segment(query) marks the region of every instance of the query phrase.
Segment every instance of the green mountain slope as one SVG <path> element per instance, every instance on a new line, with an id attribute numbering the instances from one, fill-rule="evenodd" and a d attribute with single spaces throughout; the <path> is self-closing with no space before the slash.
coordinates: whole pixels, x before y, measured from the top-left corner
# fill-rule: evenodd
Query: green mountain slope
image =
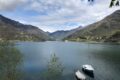
<path id="1" fill-rule="evenodd" d="M 110 36 L 110 37 L 105 40 L 105 42 L 119 42 L 120 44 L 120 30 L 118 31 L 117 31 Z"/>
<path id="2" fill-rule="evenodd" d="M 108 42 L 113 40 L 109 40 L 115 38 L 115 39 L 119 39 L 117 40 L 115 41 L 118 42 L 120 41 L 120 39 L 116 38 L 116 37 L 120 37 L 120 36 L 112 37 L 113 35 L 113 33 L 118 33 L 118 32 L 120 29 L 120 10 L 118 10 L 112 14 L 108 16 L 102 20 L 93 24 L 89 25 L 81 30 L 78 31 L 65 38 L 65 39 L 69 40 L 80 41 L 93 41 L 104 42 Z M 113 38 L 110 38 L 111 37 Z"/>
<path id="3" fill-rule="evenodd" d="M 18 40 L 27 41 L 25 40 L 29 41 L 27 40 L 32 41 L 44 41 L 49 39 L 49 37 L 45 32 L 38 28 L 34 26 L 30 25 L 25 25 L 16 21 L 12 20 L 1 15 L 0 16 L 0 40 Z"/>

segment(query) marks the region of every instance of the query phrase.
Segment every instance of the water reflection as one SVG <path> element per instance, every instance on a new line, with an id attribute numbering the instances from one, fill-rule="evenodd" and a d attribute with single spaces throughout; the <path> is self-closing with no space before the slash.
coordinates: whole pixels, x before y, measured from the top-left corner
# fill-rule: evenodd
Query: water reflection
<path id="1" fill-rule="evenodd" d="M 22 57 L 22 56 L 20 52 L 17 48 L 15 48 L 13 43 L 7 42 L 5 41 L 3 42 L 4 41 L 0 42 L 0 80 L 20 80 L 21 78 L 20 74 L 21 76 L 21 74 L 19 70 L 18 69 L 18 65 L 21 63 L 22 59 L 21 61 Z"/>
<path id="2" fill-rule="evenodd" d="M 105 44 L 107 45 L 103 45 L 101 49 L 97 50 L 91 51 L 91 54 L 93 57 L 94 58 L 99 61 L 100 61 L 99 64 L 96 64 L 96 66 L 100 65 L 98 66 L 100 67 L 95 70 L 99 72 L 97 72 L 98 74 L 98 75 L 104 79 L 113 80 L 120 80 L 119 73 L 120 75 L 120 46 L 118 45 L 113 45 Z M 104 75 L 104 76 L 101 74 L 99 73 L 103 73 Z M 102 63 L 101 65 L 100 63 L 101 61 Z M 103 71 L 105 72 L 102 72 Z"/>
<path id="3" fill-rule="evenodd" d="M 52 54 L 49 62 L 48 63 L 47 70 L 44 74 L 44 79 L 47 80 L 61 80 L 63 73 L 63 69 L 64 69 L 62 64 L 60 63 L 59 58 L 55 55 L 57 54 Z"/>
<path id="4" fill-rule="evenodd" d="M 120 58 L 120 47 L 119 45 L 115 45 L 111 44 L 110 45 L 104 44 L 94 44 L 82 43 L 66 42 L 68 43 L 60 42 L 36 42 L 38 43 L 30 42 L 23 42 L 18 44 L 17 46 L 21 52 L 22 52 L 24 56 L 23 59 L 23 64 L 21 65 L 23 70 L 24 71 L 26 72 L 24 80 L 48 80 L 41 77 L 45 77 L 40 73 L 44 73 L 48 67 L 47 65 L 50 58 L 51 53 L 53 52 L 57 53 L 56 54 L 59 58 L 60 62 L 62 62 L 62 63 L 65 68 L 63 73 L 62 78 L 61 80 L 76 80 L 74 74 L 74 70 L 78 69 L 81 70 L 81 66 L 84 64 L 91 64 L 95 69 L 95 77 L 94 79 L 87 76 L 87 80 L 120 80 L 119 73 L 120 75 L 120 62 L 119 64 Z"/>

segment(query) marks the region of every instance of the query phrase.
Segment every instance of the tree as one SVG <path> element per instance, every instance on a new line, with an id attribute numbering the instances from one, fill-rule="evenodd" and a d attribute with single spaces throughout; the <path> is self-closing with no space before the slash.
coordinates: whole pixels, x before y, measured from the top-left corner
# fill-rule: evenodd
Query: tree
<path id="1" fill-rule="evenodd" d="M 119 6 L 119 0 L 111 0 L 110 7 L 117 6 Z"/>
<path id="2" fill-rule="evenodd" d="M 94 0 L 88 0 L 88 2 L 94 2 Z"/>
<path id="3" fill-rule="evenodd" d="M 120 4 L 120 0 L 111 0 L 110 5 L 109 7 L 118 6 L 120 5 L 119 2 Z M 94 2 L 96 0 L 88 0 L 88 2 Z"/>
<path id="4" fill-rule="evenodd" d="M 117 1 L 116 4 L 116 6 L 119 6 L 119 1 Z"/>
<path id="5" fill-rule="evenodd" d="M 0 80 L 20 80 L 20 75 L 17 69 L 17 67 L 21 61 L 22 56 L 19 50 L 14 47 L 14 44 L 6 41 L 2 41 L 1 43 L 0 41 Z"/>
<path id="6" fill-rule="evenodd" d="M 59 58 L 54 54 L 52 54 L 49 62 L 48 63 L 47 72 L 46 70 L 45 76 L 44 76 L 46 80 L 60 80 L 62 76 L 63 71 L 63 67 L 61 63 L 59 62 Z"/>

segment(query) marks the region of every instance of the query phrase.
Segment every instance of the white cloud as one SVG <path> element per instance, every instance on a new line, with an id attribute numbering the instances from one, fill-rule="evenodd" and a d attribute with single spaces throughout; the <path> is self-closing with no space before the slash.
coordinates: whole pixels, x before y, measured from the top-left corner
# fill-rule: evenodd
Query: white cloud
<path id="1" fill-rule="evenodd" d="M 28 11 L 32 11 L 38 13 L 39 13 L 39 15 L 31 16 L 26 20 L 21 18 L 21 21 L 26 23 L 30 23 L 39 27 L 46 31 L 46 30 L 53 31 L 57 30 L 58 29 L 70 29 L 78 26 L 79 23 L 80 24 L 85 26 L 92 23 L 93 23 L 102 19 L 108 15 L 112 13 L 116 10 L 120 9 L 120 7 L 117 7 L 109 8 L 109 5 L 111 0 L 94 0 L 96 1 L 92 4 L 88 3 L 87 0 L 54 0 L 11 0 L 7 1 L 3 0 L 0 0 L 0 10 L 16 9 L 14 8 L 19 5 L 26 4 L 24 7 L 20 6 L 27 12 Z M 77 24 L 72 26 L 64 25 L 67 23 L 74 23 L 72 22 L 77 23 Z M 82 1 L 84 2 L 81 2 Z"/>
<path id="2" fill-rule="evenodd" d="M 17 6 L 22 4 L 28 0 L 0 0 L 0 11 L 7 11 L 8 10 L 9 11 L 15 9 Z"/>
<path id="3" fill-rule="evenodd" d="M 89 23 L 97 21 L 103 18 L 107 15 L 111 14 L 114 11 L 118 9 L 119 9 L 119 7 L 110 9 L 109 6 L 110 0 L 106 0 L 104 1 L 100 0 L 96 0 L 95 4 L 91 5 L 89 5 L 85 0 L 85 2 L 81 2 L 81 0 L 50 0 L 44 1 L 46 0 L 40 0 L 40 3 L 39 0 L 36 1 L 33 1 L 30 6 L 29 9 L 30 9 L 40 12 L 44 12 L 42 13 L 46 12 L 48 14 L 44 16 L 34 16 L 36 17 L 36 21 L 38 21 L 42 23 L 43 24 L 47 24 L 45 25 L 52 24 L 57 24 L 62 23 L 64 24 L 66 22 L 82 22 L 80 23 L 84 22 L 86 23 L 82 23 L 87 25 Z M 93 21 L 90 21 L 91 20 Z"/>
<path id="4" fill-rule="evenodd" d="M 70 26 L 71 25 L 66 26 L 62 25 L 56 25 L 58 24 L 54 25 L 48 25 L 44 26 L 46 25 L 41 25 L 41 23 L 35 22 L 30 23 L 37 26 L 39 26 L 39 28 L 47 32 L 47 31 L 52 32 L 54 32 L 58 30 L 70 30 L 75 28 L 79 26 L 80 25 L 76 25 Z"/>

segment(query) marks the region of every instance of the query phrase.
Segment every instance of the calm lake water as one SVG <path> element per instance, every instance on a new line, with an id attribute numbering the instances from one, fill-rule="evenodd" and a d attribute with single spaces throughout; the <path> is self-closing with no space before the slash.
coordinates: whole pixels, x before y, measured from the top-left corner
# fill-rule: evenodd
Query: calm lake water
<path id="1" fill-rule="evenodd" d="M 95 79 L 88 77 L 87 80 L 120 80 L 120 45 L 110 44 L 93 44 L 87 43 L 69 42 L 65 42 L 49 41 L 47 42 L 20 42 L 16 45 L 18 49 L 22 52 L 23 56 L 23 62 L 21 65 L 22 70 L 27 74 L 26 76 L 26 80 L 41 80 L 40 73 L 42 73 L 46 70 L 48 62 L 50 58 L 51 54 L 55 53 L 64 67 L 64 73 L 63 71 L 64 79 L 61 80 L 76 80 L 74 76 L 74 74 L 75 70 L 79 69 L 82 73 L 81 68 L 81 66 L 84 64 L 91 64 L 95 69 Z"/>

